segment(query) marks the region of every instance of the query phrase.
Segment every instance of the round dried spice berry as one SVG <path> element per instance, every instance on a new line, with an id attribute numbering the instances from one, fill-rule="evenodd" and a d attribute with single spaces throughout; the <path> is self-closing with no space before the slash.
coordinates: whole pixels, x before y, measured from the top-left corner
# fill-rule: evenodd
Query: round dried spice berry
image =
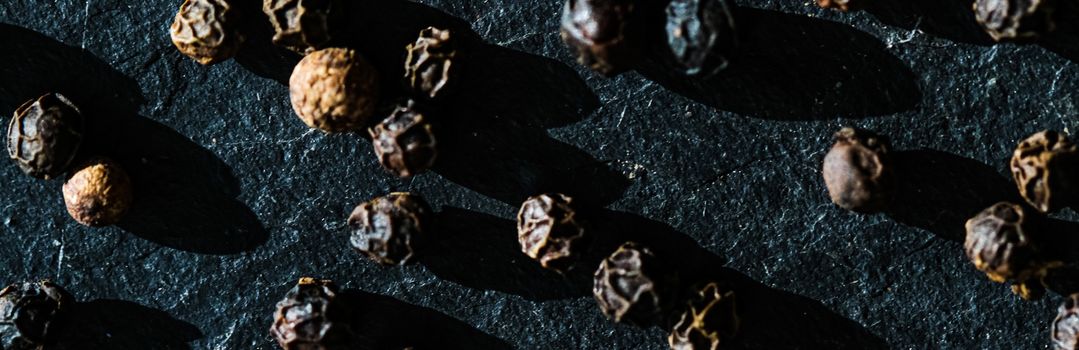
<path id="1" fill-rule="evenodd" d="M 1056 0 L 975 0 L 974 9 L 976 20 L 995 41 L 1005 41 L 1033 39 L 1043 34 L 1053 31 L 1055 27 L 1053 16 Z"/>
<path id="2" fill-rule="evenodd" d="M 1079 164 L 1079 148 L 1064 136 L 1054 131 L 1042 131 L 1031 136 L 1020 143 L 1014 152 L 1010 162 L 1012 174 L 1022 196 L 1033 206 L 1043 212 L 1052 212 L 1069 205 L 1079 196 Z"/>
<path id="3" fill-rule="evenodd" d="M 818 5 L 823 8 L 830 8 L 837 9 L 843 11 L 848 11 L 860 8 L 864 0 L 818 0 Z"/>
<path id="4" fill-rule="evenodd" d="M 822 174 L 831 199 L 835 204 L 845 209 L 860 212 L 873 212 L 884 208 L 890 198 L 894 184 L 888 143 L 884 138 L 867 131 L 851 128 L 843 128 L 835 134 L 835 143 L 824 159 Z"/>
<path id="5" fill-rule="evenodd" d="M 89 226 L 102 226 L 114 224 L 120 221 L 131 205 L 134 199 L 132 186 L 129 176 L 119 165 L 111 160 L 98 157 L 84 163 L 77 167 L 77 171 L 68 178 L 62 188 L 67 211 L 79 223 Z"/>
<path id="6" fill-rule="evenodd" d="M 637 10 L 637 1 L 631 0 L 566 0 L 561 21 L 561 35 L 564 41 L 576 54 L 580 63 L 606 76 L 612 76 L 632 68 L 642 56 L 643 27 L 641 17 Z"/>
<path id="7" fill-rule="evenodd" d="M 456 75 L 457 65 L 454 64 L 457 54 L 457 46 L 449 30 L 445 30 L 429 27 L 421 31 L 417 40 L 406 47 L 407 55 L 405 63 L 405 81 L 407 86 L 417 94 L 433 99 L 443 94 L 447 87 L 456 79 L 451 77 Z"/>
<path id="8" fill-rule="evenodd" d="M 1058 313 L 1051 327 L 1051 337 L 1053 348 L 1059 350 L 1074 350 L 1079 349 L 1079 294 L 1070 294 L 1058 309 Z"/>
<path id="9" fill-rule="evenodd" d="M 304 54 L 324 47 L 332 39 L 332 32 L 340 17 L 339 10 L 341 3 L 337 0 L 263 0 L 263 11 L 268 16 L 275 31 L 272 41 L 277 45 L 299 53 Z"/>
<path id="10" fill-rule="evenodd" d="M 181 6 L 170 28 L 170 35 L 173 43 L 180 52 L 194 59 L 201 64 L 208 65 L 226 60 L 236 55 L 244 39 L 238 29 L 237 13 L 226 0 L 186 0 Z"/>
<path id="11" fill-rule="evenodd" d="M 373 114 L 379 94 L 376 70 L 354 50 L 342 48 L 330 48 L 316 51 L 305 57 L 297 64 L 290 78 L 290 96 L 294 111 L 309 126 L 327 132 L 340 132 L 362 130 L 369 118 Z"/>
<path id="12" fill-rule="evenodd" d="M 737 44 L 737 37 L 730 4 L 725 0 L 671 0 L 666 9 L 667 18 L 666 29 L 668 45 L 679 63 L 683 66 L 686 74 L 713 74 L 729 65 L 727 57 Z"/>
<path id="13" fill-rule="evenodd" d="M 383 265 L 402 265 L 412 261 L 416 248 L 422 240 L 424 231 L 428 229 L 431 212 L 429 205 L 422 197 L 406 193 L 391 193 L 391 194 L 371 200 L 356 207 L 347 220 L 351 232 L 350 245 L 358 252 Z"/>
<path id="14" fill-rule="evenodd" d="M 426 118 L 424 113 L 418 110 L 414 101 L 409 100 L 405 105 L 397 107 L 391 115 L 369 131 L 372 138 L 373 147 L 381 165 L 387 170 L 400 177 L 409 177 L 424 171 L 432 167 L 437 156 L 436 140 L 431 124 Z"/>
<path id="15" fill-rule="evenodd" d="M 294 288 L 289 291 L 284 299 L 277 303 L 273 323 L 269 332 L 284 350 L 310 350 L 347 349 L 352 337 L 346 322 L 338 321 L 338 310 L 335 300 L 337 296 L 337 288 L 333 281 L 302 277 Z"/>
<path id="16" fill-rule="evenodd" d="M 48 344 L 55 341 L 57 332 L 61 326 L 62 315 L 66 313 L 74 302 L 73 297 L 60 287 L 49 281 L 29 282 L 12 284 L 0 291 L 0 337 L 4 349 L 13 349 L 30 348 L 19 346 Z"/>
<path id="17" fill-rule="evenodd" d="M 584 244 L 585 232 L 584 225 L 579 221 L 572 198 L 562 194 L 551 193 L 530 197 L 523 203 L 517 216 L 518 239 L 523 252 L 530 257 L 540 262 L 543 267 L 558 270 L 564 270 L 577 260 Z"/>
<path id="18" fill-rule="evenodd" d="M 26 102 L 16 110 L 10 122 L 7 135 L 7 145 L 9 156 L 24 173 L 37 178 L 50 179 L 58 176 L 66 171 L 80 148 L 83 138 L 84 119 L 78 108 L 69 100 L 60 94 L 50 93 Z"/>
<path id="19" fill-rule="evenodd" d="M 1052 264 L 1043 260 L 1041 243 L 1037 234 L 1037 219 L 1021 205 L 1005 202 L 1000 202 L 984 210 L 966 222 L 966 236 L 964 246 L 966 254 L 977 269 L 985 273 L 992 280 L 996 282 L 1012 281 L 1020 283 L 1015 290 L 1026 298 L 1037 286 L 1025 283 L 1029 281 L 1040 282 Z"/>
<path id="20" fill-rule="evenodd" d="M 681 315 L 668 338 L 671 348 L 675 350 L 700 350 L 704 349 L 713 350 L 720 349 L 723 339 L 733 338 L 738 332 L 740 325 L 740 319 L 736 310 L 735 295 L 733 291 L 721 289 L 716 283 L 710 283 L 701 288 L 688 302 L 687 308 Z"/>
<path id="21" fill-rule="evenodd" d="M 636 325 L 643 326 L 659 321 L 666 310 L 671 298 L 668 294 L 672 283 L 663 279 L 665 272 L 657 258 L 650 250 L 632 242 L 624 244 L 602 262 L 594 275 L 593 294 L 602 312 L 610 319 L 616 322 L 625 322 Z"/>

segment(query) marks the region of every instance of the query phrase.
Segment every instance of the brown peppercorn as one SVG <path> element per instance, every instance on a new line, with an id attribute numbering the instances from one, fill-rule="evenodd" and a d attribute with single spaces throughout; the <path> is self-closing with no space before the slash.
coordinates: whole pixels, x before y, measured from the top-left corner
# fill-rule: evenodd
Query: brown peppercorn
<path id="1" fill-rule="evenodd" d="M 716 283 L 710 283 L 701 288 L 688 302 L 687 308 L 681 315 L 668 338 L 671 348 L 675 350 L 700 350 L 705 349 L 714 350 L 719 349 L 724 339 L 733 338 L 738 332 L 740 325 L 740 319 L 737 313 L 734 292 L 720 288 Z"/>
<path id="2" fill-rule="evenodd" d="M 631 0 L 566 0 L 561 21 L 561 34 L 563 41 L 577 54 L 579 63 L 607 76 L 612 76 L 632 68 L 639 60 L 642 55 L 643 35 L 643 21 L 637 7 L 637 1 Z"/>
<path id="3" fill-rule="evenodd" d="M 373 113 L 379 96 L 377 73 L 374 68 L 354 50 L 343 48 L 328 48 L 311 53 L 300 61 L 295 68 L 290 78 L 290 96 L 294 111 L 309 126 L 327 132 L 361 131 Z"/>
<path id="4" fill-rule="evenodd" d="M 220 62 L 233 57 L 237 54 L 244 38 L 238 29 L 239 25 L 236 10 L 225 0 L 186 0 L 181 6 L 170 28 L 170 35 L 173 43 L 180 52 L 194 59 L 201 64 L 206 65 Z"/>
<path id="5" fill-rule="evenodd" d="M 114 224 L 120 221 L 129 208 L 134 199 L 131 181 L 126 172 L 116 163 L 106 158 L 99 157 L 90 160 L 77 167 L 77 171 L 67 179 L 62 188 L 67 211 L 77 222 L 89 226 L 102 226 Z"/>
<path id="6" fill-rule="evenodd" d="M 346 322 L 341 321 L 340 310 L 335 302 L 338 290 L 336 285 L 331 280 L 320 280 L 309 277 L 302 277 L 294 288 L 289 291 L 284 299 L 277 303 L 273 323 L 269 332 L 284 350 L 343 350 L 348 349 L 353 336 Z"/>
<path id="7" fill-rule="evenodd" d="M 63 314 L 67 313 L 74 301 L 71 295 L 55 284 L 49 281 L 16 283 L 6 287 L 0 293 L 0 348 L 9 349 L 39 348 L 40 345 L 51 343 L 56 340 L 58 329 L 64 325 L 61 324 Z"/>
<path id="8" fill-rule="evenodd" d="M 832 202 L 842 208 L 858 212 L 873 212 L 883 209 L 890 200 L 894 184 L 891 162 L 887 140 L 868 131 L 851 128 L 843 128 L 835 134 L 835 143 L 824 159 L 822 174 Z"/>
<path id="9" fill-rule="evenodd" d="M 1058 313 L 1052 324 L 1051 331 L 1051 337 L 1053 348 L 1057 350 L 1079 350 L 1079 294 L 1070 294 L 1058 309 Z"/>
<path id="10" fill-rule="evenodd" d="M 415 254 L 416 247 L 421 243 L 425 230 L 429 230 L 431 210 L 426 201 L 420 196 L 399 192 L 376 198 L 357 206 L 347 220 L 351 232 L 350 245 L 358 252 L 383 265 L 401 265 L 411 262 Z"/>
<path id="11" fill-rule="evenodd" d="M 405 62 L 405 83 L 415 94 L 420 95 L 433 99 L 443 94 L 454 83 L 457 67 L 455 60 L 458 54 L 456 42 L 450 31 L 433 27 L 429 27 L 421 31 L 417 40 L 406 47 L 407 55 Z"/>
<path id="12" fill-rule="evenodd" d="M 326 46 L 332 38 L 332 34 L 341 16 L 340 12 L 341 4 L 338 0 L 263 0 L 263 12 L 268 16 L 275 31 L 272 41 L 276 44 L 301 54 L 306 54 Z"/>
<path id="13" fill-rule="evenodd" d="M 660 321 L 666 311 L 671 300 L 670 294 L 672 282 L 664 279 L 665 272 L 660 262 L 650 250 L 632 242 L 626 242 L 602 262 L 594 275 L 593 294 L 602 312 L 610 319 L 616 322 L 626 322 L 634 325 L 645 326 Z"/>
<path id="14" fill-rule="evenodd" d="M 368 131 L 372 138 L 373 148 L 380 163 L 387 170 L 400 177 L 409 177 L 427 170 L 432 167 L 437 156 L 436 138 L 432 130 L 432 126 L 425 116 L 424 112 L 420 111 L 414 101 L 410 100 L 404 105 L 397 107 L 390 116 Z"/>
<path id="15" fill-rule="evenodd" d="M 18 108 L 10 122 L 7 135 L 7 145 L 9 156 L 23 172 L 33 177 L 47 179 L 54 178 L 65 172 L 76 155 L 82 143 L 84 122 L 82 114 L 72 102 L 62 95 L 54 93 L 50 93 L 26 102 Z"/>
<path id="16" fill-rule="evenodd" d="M 585 229 L 577 214 L 574 201 L 571 197 L 557 193 L 550 193 L 530 197 L 522 205 L 517 216 L 518 239 L 523 252 L 530 257 L 540 262 L 543 267 L 558 270 L 565 270 L 579 258 L 585 236 Z"/>
<path id="17" fill-rule="evenodd" d="M 1034 39 L 1055 29 L 1055 24 L 1053 18 L 1053 12 L 1057 0 L 975 0 L 974 9 L 976 20 L 995 41 L 1010 41 Z"/>
<path id="18" fill-rule="evenodd" d="M 858 9 L 861 7 L 863 0 L 817 0 L 820 7 L 825 8 L 830 8 L 837 9 L 841 11 L 848 11 Z"/>
<path id="19" fill-rule="evenodd" d="M 1042 291 L 1040 286 L 1028 282 L 1040 282 L 1048 270 L 1058 263 L 1046 261 L 1042 253 L 1043 245 L 1038 234 L 1037 214 L 1028 212 L 1022 205 L 1005 202 L 1000 202 L 984 210 L 966 222 L 966 236 L 964 246 L 966 254 L 977 269 L 985 273 L 992 281 L 999 282 L 1011 281 L 1019 283 L 1012 289 L 1025 298 L 1037 298 Z"/>
<path id="20" fill-rule="evenodd" d="M 732 7 L 727 0 L 672 0 L 666 8 L 667 20 L 666 26 L 667 42 L 676 59 L 688 75 L 704 74 L 711 75 L 725 68 L 729 61 L 726 56 L 731 53 L 737 44 L 737 38 L 733 16 L 731 11 Z"/>
<path id="21" fill-rule="evenodd" d="M 1012 174 L 1022 196 L 1035 208 L 1043 212 L 1052 212 L 1072 204 L 1079 195 L 1079 162 L 1079 148 L 1064 136 L 1054 131 L 1042 131 L 1027 138 L 1018 145 L 1010 162 Z"/>

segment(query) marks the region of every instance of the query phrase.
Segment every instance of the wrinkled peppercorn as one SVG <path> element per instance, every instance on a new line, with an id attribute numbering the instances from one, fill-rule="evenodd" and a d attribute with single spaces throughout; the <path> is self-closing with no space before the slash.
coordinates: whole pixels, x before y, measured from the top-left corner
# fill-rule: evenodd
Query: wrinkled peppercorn
<path id="1" fill-rule="evenodd" d="M 369 131 L 372 138 L 373 147 L 381 165 L 389 171 L 400 177 L 408 177 L 427 170 L 432 167 L 437 156 L 436 139 L 430 123 L 423 112 L 418 110 L 414 101 L 409 100 L 405 105 L 397 107 L 391 115 Z"/>
<path id="2" fill-rule="evenodd" d="M 431 210 L 428 204 L 422 197 L 406 193 L 392 193 L 364 203 L 356 207 L 347 220 L 351 231 L 350 244 L 355 250 L 384 265 L 402 265 L 411 261 L 415 254 L 416 247 L 421 244 L 425 230 L 429 230 Z"/>
<path id="3" fill-rule="evenodd" d="M 740 325 L 740 319 L 737 315 L 734 292 L 720 288 L 716 283 L 709 283 L 699 290 L 688 302 L 687 308 L 682 314 L 668 338 L 671 348 L 675 350 L 698 350 L 707 349 L 712 350 L 719 349 L 723 340 L 732 338 L 736 335 Z"/>
<path id="4" fill-rule="evenodd" d="M 173 43 L 180 52 L 194 59 L 201 64 L 208 65 L 226 60 L 236 55 L 244 39 L 238 29 L 239 25 L 236 12 L 226 0 L 186 0 L 181 6 L 170 28 L 170 35 Z"/>
<path id="5" fill-rule="evenodd" d="M 1058 309 L 1058 313 L 1052 324 L 1051 331 L 1051 338 L 1054 349 L 1059 350 L 1075 350 L 1079 349 L 1079 294 L 1070 294 Z"/>
<path id="6" fill-rule="evenodd" d="M 551 193 L 530 197 L 523 203 L 517 216 L 518 239 L 523 252 L 530 257 L 540 262 L 543 267 L 558 270 L 565 270 L 579 258 L 586 232 L 584 227 L 578 216 L 573 199 L 563 194 Z"/>
<path id="7" fill-rule="evenodd" d="M 76 155 L 82 143 L 84 122 L 82 114 L 77 107 L 65 97 L 59 94 L 49 93 L 27 102 L 16 109 L 14 116 L 10 122 L 7 135 L 7 146 L 9 155 L 23 172 L 33 177 L 47 179 L 54 178 L 65 172 Z"/>
<path id="8" fill-rule="evenodd" d="M 1018 283 L 1012 288 L 1016 293 L 1028 299 L 1039 297 L 1043 290 L 1039 283 L 1053 263 L 1045 261 L 1042 253 L 1043 243 L 1038 235 L 1038 225 L 1036 213 L 1030 213 L 1021 205 L 1005 202 L 1000 202 L 984 210 L 966 222 L 966 235 L 964 247 L 966 254 L 977 269 L 985 273 L 993 281 L 1002 283 L 1009 280 Z"/>
<path id="9" fill-rule="evenodd" d="M 127 211 L 134 199 L 131 181 L 126 172 L 116 163 L 109 159 L 98 157 L 83 163 L 77 167 L 77 171 L 67 179 L 62 189 L 67 210 L 76 221 L 86 226 L 103 226 L 117 223 Z"/>
<path id="10" fill-rule="evenodd" d="M 269 332 L 284 350 L 338 350 L 353 349 L 350 346 L 353 336 L 346 322 L 339 319 L 345 315 L 337 315 L 341 312 L 335 302 L 337 295 L 337 287 L 332 281 L 302 277 L 294 288 L 289 291 L 284 299 L 277 303 L 273 323 Z"/>
<path id="11" fill-rule="evenodd" d="M 326 46 L 332 38 L 332 34 L 341 17 L 340 10 L 341 6 L 339 0 L 263 0 L 263 11 L 268 16 L 275 31 L 272 41 L 276 44 L 302 54 L 308 53 Z"/>
<path id="12" fill-rule="evenodd" d="M 594 275 L 593 294 L 603 314 L 616 322 L 626 322 L 634 325 L 645 326 L 660 321 L 671 301 L 670 291 L 672 282 L 665 279 L 666 274 L 660 262 L 650 250 L 632 242 L 626 242 L 602 262 Z"/>
<path id="13" fill-rule="evenodd" d="M 0 348 L 7 349 L 27 349 L 56 341 L 56 335 L 61 325 L 63 314 L 67 313 L 74 301 L 72 296 L 54 283 L 47 281 L 42 281 L 37 283 L 29 282 L 12 284 L 0 291 L 0 339 L 2 343 Z"/>
<path id="14" fill-rule="evenodd" d="M 868 131 L 851 128 L 843 128 L 835 134 L 835 143 L 824 159 L 822 174 L 831 199 L 835 204 L 845 209 L 860 212 L 873 212 L 883 209 L 888 203 L 894 186 L 891 162 L 887 140 Z"/>
<path id="15" fill-rule="evenodd" d="M 564 41 L 576 54 L 580 63 L 606 76 L 612 76 L 632 68 L 642 56 L 643 24 L 635 0 L 566 0 L 561 21 L 561 35 Z"/>
<path id="16" fill-rule="evenodd" d="M 861 7 L 863 0 L 818 0 L 818 5 L 823 8 L 832 8 L 837 9 L 843 11 L 848 11 L 857 9 Z"/>
<path id="17" fill-rule="evenodd" d="M 683 68 L 686 74 L 713 74 L 729 65 L 727 56 L 738 43 L 730 4 L 725 0 L 672 0 L 666 8 L 667 19 L 666 28 L 668 45 Z"/>
<path id="18" fill-rule="evenodd" d="M 458 66 L 454 63 L 458 54 L 456 42 L 449 31 L 431 27 L 429 27 L 421 31 L 417 40 L 406 47 L 407 55 L 405 62 L 405 77 L 406 85 L 415 93 L 433 99 L 442 95 L 454 82 Z"/>
<path id="19" fill-rule="evenodd" d="M 300 61 L 295 68 L 290 78 L 290 96 L 294 111 L 308 126 L 327 132 L 340 132 L 361 130 L 374 111 L 379 94 L 376 70 L 354 50 L 342 48 L 328 48 L 311 53 Z"/>
<path id="20" fill-rule="evenodd" d="M 1020 143 L 1014 152 L 1010 162 L 1011 171 L 1022 196 L 1034 207 L 1043 212 L 1052 212 L 1069 205 L 1079 196 L 1079 163 L 1079 148 L 1064 136 L 1054 131 L 1042 131 L 1031 136 Z"/>
<path id="21" fill-rule="evenodd" d="M 976 20 L 994 40 L 999 41 L 1033 39 L 1056 28 L 1053 19 L 1053 11 L 1057 0 L 975 0 L 974 9 Z"/>

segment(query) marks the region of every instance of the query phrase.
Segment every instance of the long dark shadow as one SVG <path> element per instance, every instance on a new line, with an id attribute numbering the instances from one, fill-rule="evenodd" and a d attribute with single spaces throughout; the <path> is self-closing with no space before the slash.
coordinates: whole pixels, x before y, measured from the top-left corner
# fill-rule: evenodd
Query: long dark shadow
<path id="1" fill-rule="evenodd" d="M 201 331 L 192 324 L 176 319 L 165 312 L 127 301 L 100 299 L 88 302 L 75 303 L 61 331 L 58 343 L 45 349 L 69 350 L 86 349 L 119 350 L 123 349 L 178 350 L 192 349 L 189 343 L 203 337 Z"/>

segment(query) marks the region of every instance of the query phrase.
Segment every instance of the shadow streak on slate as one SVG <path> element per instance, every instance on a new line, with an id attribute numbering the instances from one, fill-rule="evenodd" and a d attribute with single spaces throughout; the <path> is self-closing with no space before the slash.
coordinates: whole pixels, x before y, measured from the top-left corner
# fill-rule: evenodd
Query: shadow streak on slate
<path id="1" fill-rule="evenodd" d="M 58 335 L 58 343 L 45 347 L 46 350 L 111 349 L 185 350 L 193 348 L 188 344 L 203 337 L 201 331 L 194 325 L 175 319 L 165 312 L 127 301 L 101 299 L 88 302 L 81 302 L 73 305 L 62 326 Z"/>

